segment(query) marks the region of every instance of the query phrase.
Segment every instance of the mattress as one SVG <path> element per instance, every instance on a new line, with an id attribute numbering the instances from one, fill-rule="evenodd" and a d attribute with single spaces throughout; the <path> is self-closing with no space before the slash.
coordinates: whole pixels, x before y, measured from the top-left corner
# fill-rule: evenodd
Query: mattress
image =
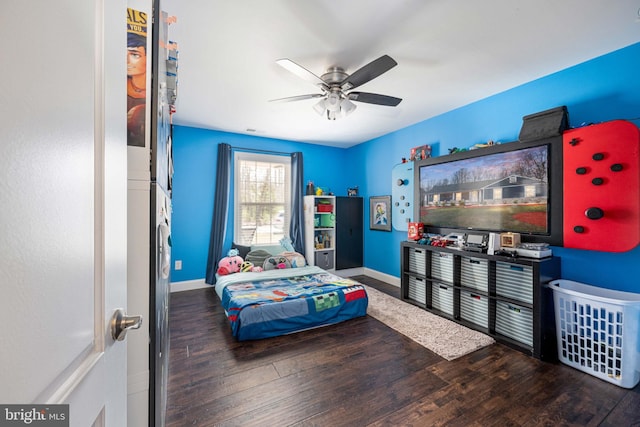
<path id="1" fill-rule="evenodd" d="M 218 277 L 215 287 L 215 291 L 221 301 L 227 317 L 230 323 L 233 336 L 240 341 L 266 338 L 331 324 L 366 315 L 368 300 L 364 285 L 354 280 L 340 277 L 315 266 L 257 272 L 236 273 Z"/>

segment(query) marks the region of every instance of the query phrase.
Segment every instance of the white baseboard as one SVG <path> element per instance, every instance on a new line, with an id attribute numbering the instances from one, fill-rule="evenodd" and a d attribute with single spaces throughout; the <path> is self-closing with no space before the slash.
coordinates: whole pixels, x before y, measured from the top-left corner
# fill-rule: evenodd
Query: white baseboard
<path id="1" fill-rule="evenodd" d="M 363 267 L 348 269 L 340 270 L 336 270 L 335 273 L 340 276 L 345 277 L 349 277 L 353 276 L 364 275 L 380 280 L 397 287 L 400 287 L 400 279 L 394 276 L 389 275 L 369 268 Z"/>
<path id="2" fill-rule="evenodd" d="M 363 267 L 360 267 L 356 268 L 336 270 L 335 269 L 335 274 L 342 277 L 348 277 L 352 276 L 363 275 L 364 273 L 364 269 Z"/>
<path id="3" fill-rule="evenodd" d="M 370 277 L 380 280 L 397 287 L 400 287 L 400 278 L 368 268 L 364 268 L 363 274 Z"/>
<path id="4" fill-rule="evenodd" d="M 206 283 L 204 278 L 200 279 L 187 281 L 175 282 L 170 283 L 170 292 L 178 292 L 206 288 L 212 288 L 212 286 Z"/>

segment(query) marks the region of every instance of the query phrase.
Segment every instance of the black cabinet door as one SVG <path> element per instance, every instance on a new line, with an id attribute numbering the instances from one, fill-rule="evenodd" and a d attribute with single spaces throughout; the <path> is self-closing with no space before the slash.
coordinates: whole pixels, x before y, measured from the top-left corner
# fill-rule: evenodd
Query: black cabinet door
<path id="1" fill-rule="evenodd" d="M 354 268 L 363 266 L 363 199 L 360 197 L 336 197 L 336 270 Z"/>

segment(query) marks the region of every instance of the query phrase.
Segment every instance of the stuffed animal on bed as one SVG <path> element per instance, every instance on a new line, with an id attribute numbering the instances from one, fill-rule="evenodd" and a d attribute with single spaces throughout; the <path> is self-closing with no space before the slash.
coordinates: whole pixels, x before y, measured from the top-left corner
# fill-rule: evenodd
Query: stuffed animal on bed
<path id="1" fill-rule="evenodd" d="M 291 268 L 295 268 L 304 267 L 306 264 L 306 260 L 304 256 L 294 251 L 285 251 L 280 255 L 286 258 L 289 262 L 291 266 Z"/>
<path id="2" fill-rule="evenodd" d="M 263 271 L 263 268 L 259 266 L 254 266 L 253 262 L 248 261 L 244 261 L 240 266 L 240 272 L 259 272 Z"/>
<path id="3" fill-rule="evenodd" d="M 266 271 L 277 269 L 282 269 L 291 268 L 291 264 L 287 258 L 283 256 L 279 255 L 277 256 L 273 256 L 268 258 L 264 261 L 263 268 Z"/>
<path id="4" fill-rule="evenodd" d="M 243 259 L 239 255 L 238 249 L 231 249 L 228 253 L 228 255 L 220 260 L 218 266 L 217 274 L 222 275 L 226 275 L 238 272 L 240 271 L 240 268 L 243 263 Z"/>
<path id="5" fill-rule="evenodd" d="M 240 272 L 251 272 L 253 267 L 254 267 L 253 263 L 252 263 L 248 261 L 244 261 L 240 266 Z"/>

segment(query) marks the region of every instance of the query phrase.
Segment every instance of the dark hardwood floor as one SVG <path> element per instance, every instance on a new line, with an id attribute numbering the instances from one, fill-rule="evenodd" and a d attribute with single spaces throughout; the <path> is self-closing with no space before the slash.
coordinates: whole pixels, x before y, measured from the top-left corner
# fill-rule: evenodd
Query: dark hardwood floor
<path id="1" fill-rule="evenodd" d="M 213 288 L 172 293 L 170 307 L 170 355 L 167 426 L 382 426 L 640 426 L 640 386 L 626 390 L 566 366 L 537 360 L 500 344 L 495 344 L 453 361 L 449 362 L 369 316 L 351 320 L 337 325 L 259 341 L 237 342 L 231 337 L 229 325 Z M 359 281 L 396 297 L 401 293 L 398 288 L 365 276 L 356 276 Z"/>

